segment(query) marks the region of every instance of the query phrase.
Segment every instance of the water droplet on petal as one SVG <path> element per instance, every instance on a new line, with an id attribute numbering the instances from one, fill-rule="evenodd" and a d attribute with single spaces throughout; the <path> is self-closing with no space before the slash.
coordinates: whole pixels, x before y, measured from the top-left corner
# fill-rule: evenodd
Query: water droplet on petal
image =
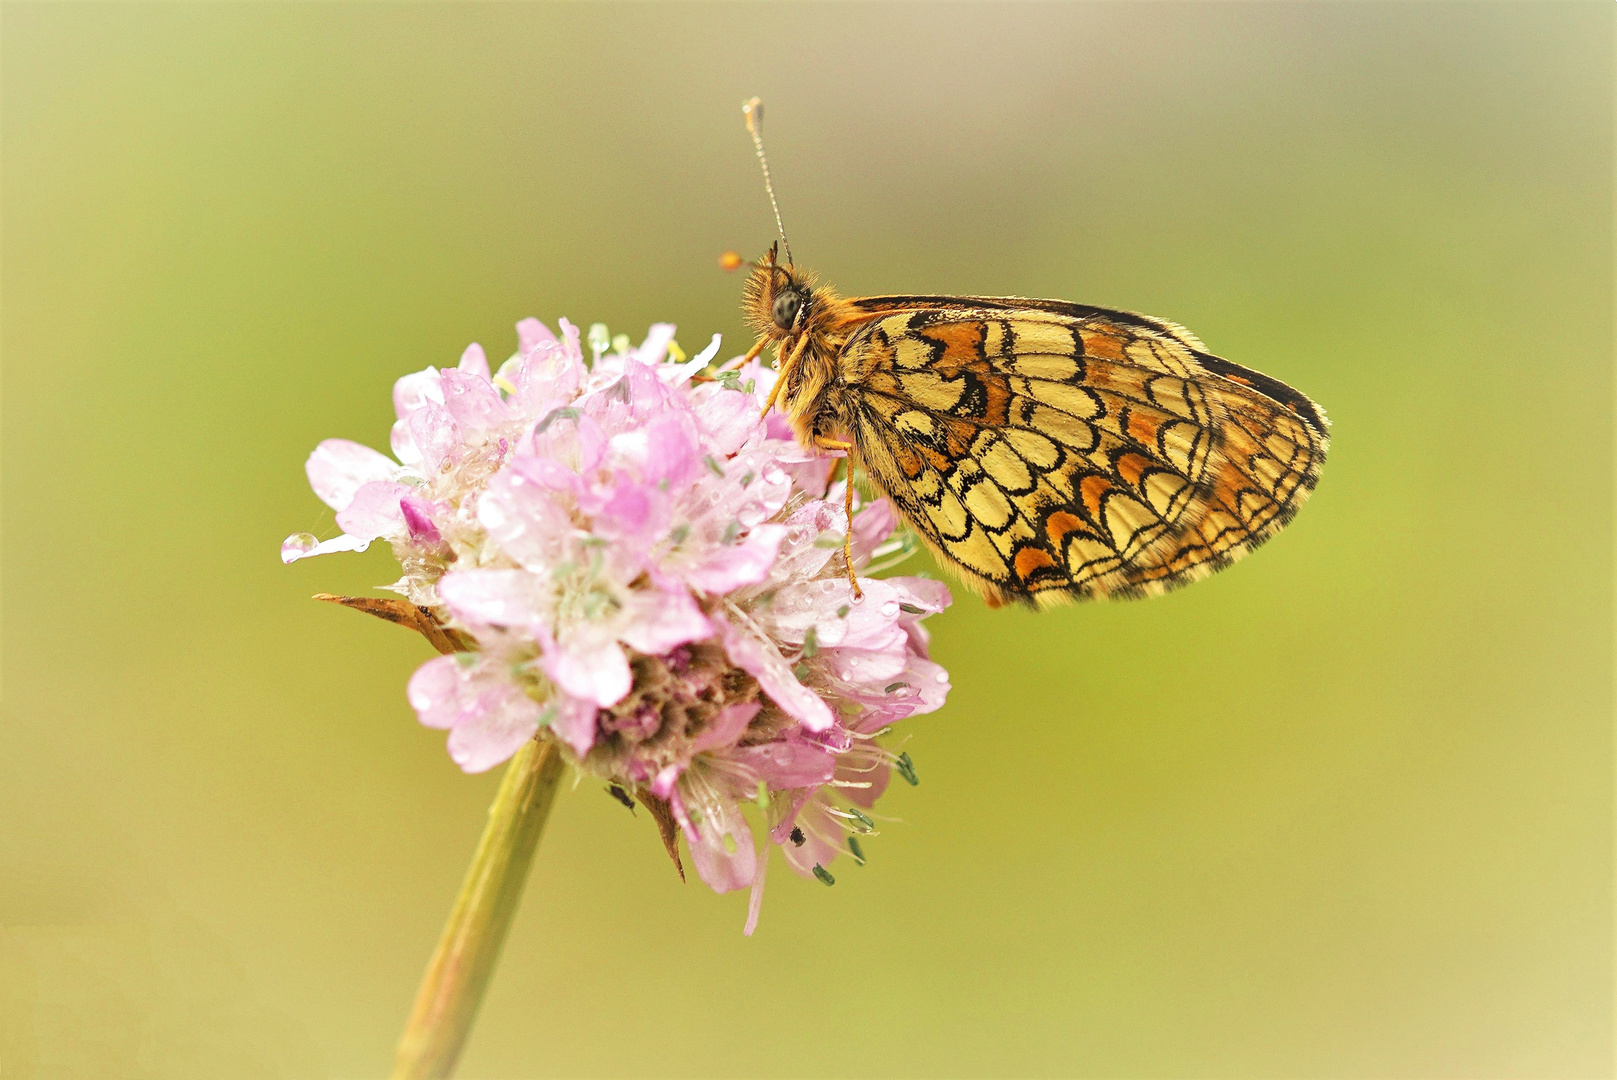
<path id="1" fill-rule="evenodd" d="M 900 604 L 896 601 L 890 600 L 885 602 L 881 606 L 881 613 L 884 617 L 891 618 L 896 618 L 900 612 Z"/>
<path id="2" fill-rule="evenodd" d="M 307 532 L 290 535 L 283 543 L 281 547 L 281 557 L 284 564 L 289 564 L 312 553 L 319 543 L 315 536 Z"/>
<path id="3" fill-rule="evenodd" d="M 935 674 L 935 680 L 939 683 L 944 683 L 948 682 L 948 675 L 946 671 L 941 671 L 941 670 Z"/>

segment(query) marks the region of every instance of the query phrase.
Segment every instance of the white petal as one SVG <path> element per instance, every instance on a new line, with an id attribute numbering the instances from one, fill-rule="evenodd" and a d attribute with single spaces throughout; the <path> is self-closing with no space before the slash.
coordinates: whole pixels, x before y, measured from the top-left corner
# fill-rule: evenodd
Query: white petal
<path id="1" fill-rule="evenodd" d="M 329 439 L 320 443 L 311 454 L 306 464 L 306 471 L 312 488 L 318 497 L 334 510 L 346 510 L 360 486 L 373 481 L 390 481 L 396 479 L 401 470 L 395 462 L 374 449 L 346 439 Z"/>

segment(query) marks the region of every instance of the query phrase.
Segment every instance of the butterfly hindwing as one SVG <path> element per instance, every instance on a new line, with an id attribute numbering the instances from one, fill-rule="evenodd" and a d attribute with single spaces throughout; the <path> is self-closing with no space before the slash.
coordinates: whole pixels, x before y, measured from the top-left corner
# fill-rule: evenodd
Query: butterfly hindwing
<path id="1" fill-rule="evenodd" d="M 1130 596 L 1162 592 L 1205 576 L 1255 547 L 1291 518 L 1316 482 L 1326 447 L 1323 417 L 1309 399 L 1275 380 L 1208 355 L 1196 338 L 1170 323 L 1066 303 L 979 298 L 888 297 L 851 302 L 870 315 L 842 347 L 839 361 L 850 407 L 846 412 L 863 466 L 934 550 L 993 598 L 1047 603 L 1073 597 Z"/>

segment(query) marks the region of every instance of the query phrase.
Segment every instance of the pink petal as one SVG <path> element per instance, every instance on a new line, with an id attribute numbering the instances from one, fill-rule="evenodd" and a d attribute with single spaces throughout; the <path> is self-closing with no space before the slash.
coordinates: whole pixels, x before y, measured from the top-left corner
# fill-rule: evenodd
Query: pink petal
<path id="1" fill-rule="evenodd" d="M 836 768 L 835 757 L 823 748 L 801 739 L 786 738 L 752 746 L 736 747 L 730 757 L 754 769 L 772 790 L 779 790 L 817 786 L 831 780 Z"/>
<path id="2" fill-rule="evenodd" d="M 870 560 L 875 549 L 892 534 L 897 524 L 897 515 L 889 499 L 879 498 L 868 504 L 854 515 L 852 545 L 856 567 L 861 567 Z"/>
<path id="3" fill-rule="evenodd" d="M 766 694 L 784 711 L 797 719 L 810 731 L 823 731 L 831 727 L 834 718 L 825 702 L 799 682 L 790 667 L 773 644 L 722 619 L 715 619 L 714 627 L 731 660 L 755 677 Z"/>
<path id="4" fill-rule="evenodd" d="M 761 710 L 761 704 L 757 702 L 735 703 L 720 709 L 712 718 L 707 728 L 703 730 L 691 744 L 689 752 L 692 756 L 719 748 L 732 747 L 745 733 L 750 722 Z"/>
<path id="5" fill-rule="evenodd" d="M 595 739 L 597 707 L 594 703 L 563 695 L 557 703 L 557 712 L 551 723 L 552 729 L 581 757 L 588 753 Z"/>
<path id="6" fill-rule="evenodd" d="M 428 474 L 437 473 L 447 461 L 451 461 L 463 443 L 462 433 L 452 415 L 441 405 L 429 402 L 409 416 L 409 429 L 412 440 L 422 457 L 422 464 Z"/>
<path id="7" fill-rule="evenodd" d="M 492 687 L 480 695 L 472 709 L 465 709 L 451 730 L 447 743 L 450 758 L 467 773 L 482 772 L 508 759 L 537 732 L 542 708 L 514 685 L 505 684 Z"/>
<path id="8" fill-rule="evenodd" d="M 768 846 L 767 839 L 758 852 L 756 870 L 749 897 L 748 915 L 744 927 L 744 936 L 751 936 L 756 929 L 761 909 L 768 859 Z"/>
<path id="9" fill-rule="evenodd" d="M 490 367 L 484 350 L 479 343 L 471 343 L 464 351 L 457 366 L 459 371 L 479 377 L 485 381 L 490 380 Z"/>
<path id="10" fill-rule="evenodd" d="M 557 340 L 552 331 L 538 319 L 529 317 L 515 324 L 519 342 L 519 351 L 525 356 L 531 353 L 541 344 L 556 344 Z"/>
<path id="11" fill-rule="evenodd" d="M 443 544 L 443 536 L 433 521 L 433 516 L 441 511 L 439 505 L 415 495 L 406 495 L 400 499 L 400 509 L 411 541 L 424 547 L 433 547 Z"/>
<path id="12" fill-rule="evenodd" d="M 413 493 L 415 489 L 407 485 L 386 481 L 373 481 L 360 487 L 348 507 L 336 514 L 336 523 L 349 535 L 367 540 L 385 536 L 401 536 L 405 531 L 404 517 L 399 505 L 402 497 Z"/>
<path id="13" fill-rule="evenodd" d="M 942 611 L 952 603 L 952 597 L 946 584 L 941 581 L 920 577 L 906 576 L 883 579 L 900 593 L 901 602 L 913 607 L 919 607 L 926 613 L 934 613 Z"/>
<path id="14" fill-rule="evenodd" d="M 711 595 L 720 595 L 764 580 L 769 574 L 787 532 L 786 525 L 766 524 L 755 527 L 737 543 L 725 546 L 714 546 L 704 553 L 699 562 L 687 569 L 683 575 L 692 588 Z"/>
<path id="15" fill-rule="evenodd" d="M 573 526 L 566 509 L 555 501 L 552 491 L 528 479 L 517 466 L 513 466 L 495 474 L 477 505 L 478 520 L 488 531 L 489 536 L 505 553 L 530 570 L 547 573 L 563 559 L 561 549 Z"/>
<path id="16" fill-rule="evenodd" d="M 396 415 L 399 420 L 406 420 L 415 412 L 429 403 L 441 403 L 443 399 L 439 379 L 439 370 L 433 366 L 424 370 L 406 375 L 396 381 L 393 394 Z"/>
<path id="17" fill-rule="evenodd" d="M 797 873 L 811 877 L 813 865 L 828 867 L 841 852 L 841 848 L 829 838 L 840 839 L 845 835 L 840 823 L 829 814 L 821 797 L 815 797 L 805 804 L 797 815 L 796 824 L 803 832 L 806 842 L 799 847 L 789 839 L 780 846 L 788 862 Z"/>
<path id="18" fill-rule="evenodd" d="M 761 433 L 762 426 L 757 398 L 742 392 L 722 389 L 715 386 L 701 387 L 693 393 L 697 418 L 704 435 L 704 442 L 715 456 L 726 457 L 739 451 L 745 445 Z"/>
<path id="19" fill-rule="evenodd" d="M 527 627 L 543 622 L 549 616 L 552 591 L 546 578 L 524 570 L 510 569 L 471 569 L 446 573 L 437 583 L 438 596 L 457 618 L 467 622 L 491 626 Z"/>
<path id="20" fill-rule="evenodd" d="M 540 660 L 541 667 L 554 682 L 570 695 L 593 702 L 603 708 L 615 704 L 628 694 L 632 681 L 632 673 L 622 649 L 616 641 L 575 635 L 565 641 L 547 642 Z"/>
<path id="21" fill-rule="evenodd" d="M 485 376 L 459 370 L 447 370 L 441 373 L 444 406 L 463 432 L 482 433 L 504 425 L 511 420 L 510 411 Z"/>
<path id="22" fill-rule="evenodd" d="M 676 329 L 675 324 L 659 323 L 651 327 L 646 338 L 635 351 L 634 356 L 641 364 L 652 365 L 659 364 L 666 356 L 669 344 L 673 340 Z"/>
<path id="23" fill-rule="evenodd" d="M 634 618 L 621 634 L 621 640 L 646 655 L 663 655 L 679 645 L 708 637 L 713 633 L 711 625 L 689 594 L 683 591 L 651 590 L 632 594 L 634 599 Z"/>
<path id="24" fill-rule="evenodd" d="M 841 789 L 843 795 L 851 802 L 866 809 L 872 808 L 889 785 L 892 770 L 888 764 L 882 762 L 865 771 L 839 768 L 836 774 L 836 779 L 868 784 L 868 787 L 849 787 Z"/>
<path id="25" fill-rule="evenodd" d="M 650 792 L 658 798 L 669 799 L 674 790 L 674 786 L 680 776 L 684 771 L 684 767 L 678 763 L 673 763 L 662 768 L 655 776 L 650 786 Z"/>
<path id="26" fill-rule="evenodd" d="M 579 491 L 580 510 L 593 518 L 597 532 L 616 537 L 633 537 L 641 534 L 653 518 L 652 495 L 631 478 L 619 473 L 614 483 Z"/>
<path id="27" fill-rule="evenodd" d="M 316 495 L 332 509 L 340 511 L 348 507 L 360 487 L 370 482 L 395 480 L 400 473 L 399 466 L 380 452 L 353 441 L 342 439 L 330 439 L 320 442 L 306 462 L 306 474 Z"/>
<path id="28" fill-rule="evenodd" d="M 700 841 L 690 845 L 692 858 L 700 878 L 719 894 L 751 886 L 756 874 L 757 857 L 752 832 L 745 818 L 733 804 L 705 805 L 702 819 L 697 825 Z M 724 840 L 729 837 L 734 850 L 727 850 Z"/>
<path id="29" fill-rule="evenodd" d="M 407 699 L 423 725 L 443 729 L 451 727 L 459 707 L 458 692 L 464 661 L 456 655 L 445 655 L 430 660 L 417 669 L 407 684 Z"/>

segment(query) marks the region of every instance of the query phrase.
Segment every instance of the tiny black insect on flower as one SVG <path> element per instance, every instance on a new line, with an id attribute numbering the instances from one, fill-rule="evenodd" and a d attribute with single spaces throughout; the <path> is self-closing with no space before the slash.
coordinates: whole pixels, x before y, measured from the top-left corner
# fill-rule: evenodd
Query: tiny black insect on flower
<path id="1" fill-rule="evenodd" d="M 789 835 L 790 839 L 794 845 L 799 847 L 803 846 L 806 841 L 805 835 L 800 827 L 794 826 Z"/>
<path id="2" fill-rule="evenodd" d="M 608 787 L 608 793 L 615 799 L 626 807 L 633 811 L 635 804 L 634 800 L 624 788 L 617 784 L 613 784 Z"/>

